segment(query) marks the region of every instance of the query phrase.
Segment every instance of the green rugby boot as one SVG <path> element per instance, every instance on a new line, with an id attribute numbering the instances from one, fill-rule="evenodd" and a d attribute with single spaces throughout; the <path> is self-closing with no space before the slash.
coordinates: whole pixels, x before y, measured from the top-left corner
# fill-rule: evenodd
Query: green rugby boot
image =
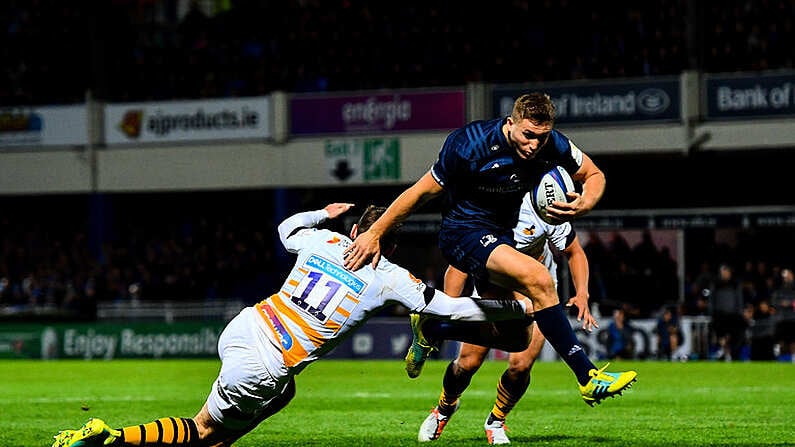
<path id="1" fill-rule="evenodd" d="M 63 430 L 54 436 L 55 440 L 51 447 L 90 447 L 109 446 L 122 435 L 121 431 L 112 429 L 101 419 L 93 418 L 87 421 L 80 429 L 74 430 Z"/>
<path id="2" fill-rule="evenodd" d="M 422 331 L 421 326 L 429 317 L 413 312 L 410 316 L 410 322 L 413 335 L 412 343 L 408 350 L 405 360 L 405 368 L 409 378 L 415 378 L 420 375 L 424 364 L 431 352 L 438 350 L 437 346 L 427 340 Z"/>
<path id="3" fill-rule="evenodd" d="M 606 372 L 605 369 L 610 365 L 608 364 L 599 370 L 593 369 L 588 374 L 592 377 L 587 384 L 579 386 L 582 398 L 588 405 L 593 406 L 600 403 L 603 399 L 620 395 L 627 389 L 629 389 L 637 379 L 637 372 L 633 371 L 629 371 L 617 373 Z"/>

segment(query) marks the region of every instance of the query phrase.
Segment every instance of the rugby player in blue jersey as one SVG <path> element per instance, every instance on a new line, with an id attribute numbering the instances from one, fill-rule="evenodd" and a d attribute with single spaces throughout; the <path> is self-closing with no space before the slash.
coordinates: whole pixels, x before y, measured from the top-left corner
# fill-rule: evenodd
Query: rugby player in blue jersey
<path id="1" fill-rule="evenodd" d="M 547 213 L 562 222 L 570 221 L 591 211 L 602 197 L 606 183 L 604 174 L 595 163 L 563 134 L 553 128 L 555 115 L 554 104 L 548 95 L 538 92 L 519 96 L 509 117 L 473 122 L 450 133 L 442 146 L 437 160 L 427 173 L 395 199 L 384 214 L 346 250 L 346 269 L 357 270 L 369 262 L 375 267 L 381 258 L 380 237 L 431 199 L 445 195 L 439 239 L 439 247 L 449 264 L 472 276 L 482 291 L 488 283 L 521 293 L 533 301 L 538 328 L 575 374 L 581 395 L 586 403 L 593 405 L 608 397 L 619 395 L 636 380 L 636 371 L 613 373 L 597 368 L 588 357 L 577 339 L 558 296 L 552 277 L 544 264 L 514 248 L 513 229 L 517 222 L 522 199 L 544 172 L 556 164 L 565 168 L 575 180 L 583 185 L 582 193 L 571 193 L 569 202 L 554 202 Z M 415 363 L 418 369 L 408 374 L 416 376 L 432 346 L 425 344 L 418 318 L 412 318 L 415 337 L 414 359 L 407 357 L 407 364 Z"/>

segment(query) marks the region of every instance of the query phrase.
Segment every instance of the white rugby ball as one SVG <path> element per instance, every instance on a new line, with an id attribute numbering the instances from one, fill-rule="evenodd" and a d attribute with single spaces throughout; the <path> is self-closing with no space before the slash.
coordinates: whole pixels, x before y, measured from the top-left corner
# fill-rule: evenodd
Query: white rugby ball
<path id="1" fill-rule="evenodd" d="M 547 214 L 547 207 L 551 205 L 554 201 L 567 202 L 571 199 L 567 197 L 566 193 L 575 191 L 575 186 L 573 180 L 565 169 L 559 166 L 556 166 L 543 174 L 539 182 L 531 191 L 531 199 L 535 210 L 541 219 L 550 224 L 559 224 L 559 221 L 552 221 Z"/>

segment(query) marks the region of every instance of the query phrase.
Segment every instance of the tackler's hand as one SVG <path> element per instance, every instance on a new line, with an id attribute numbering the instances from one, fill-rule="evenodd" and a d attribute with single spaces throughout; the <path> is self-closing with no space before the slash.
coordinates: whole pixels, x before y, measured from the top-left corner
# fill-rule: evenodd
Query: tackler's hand
<path id="1" fill-rule="evenodd" d="M 353 242 L 343 253 L 345 261 L 344 268 L 355 271 L 364 266 L 367 262 L 371 260 L 371 267 L 376 268 L 380 258 L 381 251 L 379 238 L 369 231 L 365 231 L 357 236 Z"/>
<path id="2" fill-rule="evenodd" d="M 582 328 L 589 332 L 593 331 L 593 328 L 599 328 L 598 323 L 591 313 L 590 310 L 587 296 L 577 295 L 568 300 L 566 307 L 576 306 L 578 310 L 577 321 L 582 321 Z"/>
<path id="3" fill-rule="evenodd" d="M 333 219 L 348 211 L 352 207 L 356 205 L 349 203 L 331 203 L 324 208 L 329 215 L 329 219 Z"/>

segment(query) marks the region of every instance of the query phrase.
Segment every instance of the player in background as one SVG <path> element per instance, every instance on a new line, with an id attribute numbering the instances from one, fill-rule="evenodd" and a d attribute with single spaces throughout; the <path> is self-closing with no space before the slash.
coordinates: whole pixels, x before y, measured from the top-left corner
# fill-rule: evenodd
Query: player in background
<path id="1" fill-rule="evenodd" d="M 554 105 L 549 95 L 536 92 L 517 97 L 510 116 L 483 121 L 474 121 L 450 133 L 443 144 L 437 160 L 427 173 L 395 199 L 384 214 L 346 250 L 346 268 L 356 271 L 367 263 L 376 266 L 381 256 L 380 238 L 430 199 L 446 194 L 438 245 L 448 263 L 474 277 L 480 291 L 489 283 L 533 299 L 534 317 L 540 330 L 576 376 L 582 398 L 591 405 L 622 392 L 636 380 L 636 371 L 613 373 L 595 367 L 580 345 L 557 294 L 554 283 L 545 265 L 514 248 L 513 233 L 523 197 L 546 171 L 557 165 L 567 170 L 573 179 L 583 185 L 583 193 L 569 193 L 570 202 L 553 202 L 547 213 L 561 222 L 569 221 L 590 211 L 602 197 L 606 182 L 604 174 L 589 157 L 573 144 L 565 135 L 554 129 Z"/>
<path id="2" fill-rule="evenodd" d="M 517 249 L 545 265 L 557 287 L 557 266 L 555 255 L 561 252 L 567 259 L 576 294 L 568 300 L 567 306 L 576 306 L 578 310 L 577 320 L 582 322 L 583 329 L 590 331 L 598 325 L 590 312 L 588 301 L 589 267 L 587 257 L 571 224 L 567 222 L 559 225 L 552 225 L 542 220 L 533 207 L 530 194 L 526 194 L 523 200 L 518 223 L 513 232 Z M 496 401 L 484 424 L 484 428 L 489 444 L 509 444 L 510 440 L 506 434 L 505 419 L 529 387 L 532 368 L 546 341 L 535 323 L 534 324 L 526 330 L 532 330 L 532 338 L 528 348 L 520 352 L 509 352 L 508 367 L 498 381 Z M 424 442 L 438 439 L 450 419 L 460 405 L 459 399 L 488 355 L 489 348 L 476 344 L 462 343 L 457 357 L 448 366 L 444 375 L 442 391 L 437 404 L 421 425 L 417 440 Z M 468 275 L 451 266 L 445 274 L 445 292 L 452 296 L 460 296 L 467 293 Z M 407 371 L 418 371 L 423 366 L 408 365 Z M 486 297 L 495 290 L 477 291 L 481 296 Z M 426 346 L 436 346 L 435 340 L 425 340 Z"/>
<path id="3" fill-rule="evenodd" d="M 229 446 L 264 420 L 284 408 L 295 395 L 295 376 L 311 363 L 328 353 L 367 320 L 387 305 L 401 303 L 413 312 L 462 321 L 515 320 L 527 325 L 527 316 L 533 308 L 530 301 L 472 299 L 452 298 L 426 285 L 403 268 L 384 259 L 377 267 L 350 272 L 343 267 L 343 253 L 360 231 L 366 230 L 385 209 L 371 206 L 367 208 L 351 231 L 350 238 L 339 233 L 315 227 L 330 218 L 336 218 L 353 205 L 344 203 L 333 203 L 320 210 L 299 213 L 284 220 L 277 228 L 281 241 L 289 252 L 297 254 L 297 260 L 279 292 L 253 306 L 244 308 L 223 330 L 217 343 L 222 365 L 204 406 L 194 418 L 166 417 L 151 422 L 113 429 L 100 419 L 92 418 L 78 430 L 65 430 L 55 436 L 53 447 L 123 446 Z M 395 231 L 384 236 L 386 256 L 395 248 Z"/>

